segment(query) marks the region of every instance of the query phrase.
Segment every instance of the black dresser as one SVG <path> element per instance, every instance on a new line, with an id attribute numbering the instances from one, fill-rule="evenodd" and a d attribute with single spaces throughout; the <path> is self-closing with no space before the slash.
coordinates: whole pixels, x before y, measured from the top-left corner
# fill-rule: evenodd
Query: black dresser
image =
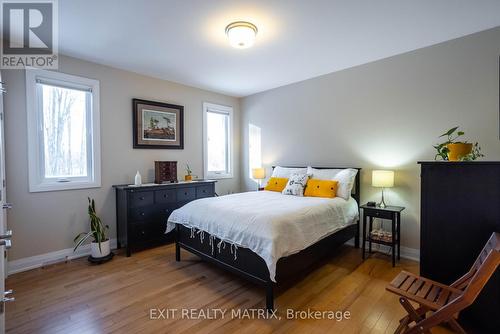
<path id="1" fill-rule="evenodd" d="M 493 232 L 500 232 L 500 162 L 419 162 L 421 166 L 421 229 L 420 274 L 434 280 L 449 284 L 467 272 Z M 460 320 L 472 333 L 494 333 L 500 328 L 500 268 L 490 280 L 474 304 L 461 313 Z"/>
<path id="2" fill-rule="evenodd" d="M 125 185 L 119 185 L 113 186 L 116 190 L 116 204 L 118 248 L 125 247 L 127 256 L 131 256 L 131 251 L 167 243 L 173 240 L 173 233 L 165 234 L 167 219 L 172 211 L 193 200 L 208 197 L 213 197 L 215 194 L 215 181 L 209 180 L 136 187 Z"/>

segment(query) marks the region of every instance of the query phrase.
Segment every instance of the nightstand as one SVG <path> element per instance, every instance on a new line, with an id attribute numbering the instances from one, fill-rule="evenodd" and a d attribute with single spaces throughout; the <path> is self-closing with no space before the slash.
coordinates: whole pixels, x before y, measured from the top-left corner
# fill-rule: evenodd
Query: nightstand
<path id="1" fill-rule="evenodd" d="M 397 206 L 388 206 L 384 208 L 373 206 L 363 205 L 359 207 L 363 209 L 363 226 L 362 257 L 364 261 L 366 253 L 366 242 L 368 242 L 368 252 L 372 253 L 372 243 L 385 245 L 391 247 L 392 255 L 392 265 L 395 266 L 396 258 L 396 251 L 397 253 L 397 259 L 400 260 L 400 241 L 401 219 L 401 212 L 406 208 Z M 380 236 L 372 235 L 373 222 L 374 218 L 391 220 L 391 236 Z M 367 219 L 368 221 L 368 230 L 367 227 Z"/>

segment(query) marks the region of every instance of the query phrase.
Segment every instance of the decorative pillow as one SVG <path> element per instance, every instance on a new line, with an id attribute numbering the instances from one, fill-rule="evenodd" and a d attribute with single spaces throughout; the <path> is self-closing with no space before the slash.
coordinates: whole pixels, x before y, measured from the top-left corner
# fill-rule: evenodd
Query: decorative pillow
<path id="1" fill-rule="evenodd" d="M 279 192 L 282 192 L 285 187 L 286 187 L 288 180 L 288 178 L 285 178 L 271 177 L 268 182 L 264 188 L 264 190 Z"/>
<path id="2" fill-rule="evenodd" d="M 304 192 L 304 196 L 313 197 L 317 197 L 332 198 L 336 197 L 336 192 L 338 185 L 338 181 L 329 180 L 309 179 Z"/>
<path id="3" fill-rule="evenodd" d="M 287 167 L 276 166 L 273 170 L 271 177 L 289 178 L 293 173 L 297 173 L 306 174 L 307 172 L 307 168 Z"/>
<path id="4" fill-rule="evenodd" d="M 312 175 L 312 178 L 316 179 L 329 180 L 334 180 L 339 182 L 336 193 L 336 196 L 343 198 L 346 200 L 350 199 L 352 189 L 354 185 L 355 180 L 358 170 L 350 168 L 344 169 L 316 169 L 308 166 L 308 174 Z"/>
<path id="5" fill-rule="evenodd" d="M 308 174 L 302 173 L 292 173 L 289 178 L 285 188 L 282 192 L 282 194 L 286 195 L 303 196 L 304 190 L 305 187 L 309 178 Z"/>

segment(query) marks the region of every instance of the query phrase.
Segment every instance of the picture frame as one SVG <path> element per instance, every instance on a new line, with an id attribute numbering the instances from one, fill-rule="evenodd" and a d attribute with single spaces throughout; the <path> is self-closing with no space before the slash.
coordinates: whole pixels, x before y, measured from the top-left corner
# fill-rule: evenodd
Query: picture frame
<path id="1" fill-rule="evenodd" d="M 133 117 L 133 149 L 184 149 L 184 127 L 183 116 L 184 108 L 183 106 L 134 98 L 132 101 Z"/>

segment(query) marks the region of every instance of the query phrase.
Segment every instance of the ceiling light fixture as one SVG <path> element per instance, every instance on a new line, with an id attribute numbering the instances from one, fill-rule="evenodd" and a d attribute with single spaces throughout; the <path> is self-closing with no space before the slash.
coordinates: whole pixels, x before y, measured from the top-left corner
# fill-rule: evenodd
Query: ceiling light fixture
<path id="1" fill-rule="evenodd" d="M 249 22 L 242 21 L 238 21 L 229 24 L 226 28 L 225 31 L 230 43 L 233 47 L 242 49 L 250 47 L 253 45 L 258 31 L 256 26 Z"/>

